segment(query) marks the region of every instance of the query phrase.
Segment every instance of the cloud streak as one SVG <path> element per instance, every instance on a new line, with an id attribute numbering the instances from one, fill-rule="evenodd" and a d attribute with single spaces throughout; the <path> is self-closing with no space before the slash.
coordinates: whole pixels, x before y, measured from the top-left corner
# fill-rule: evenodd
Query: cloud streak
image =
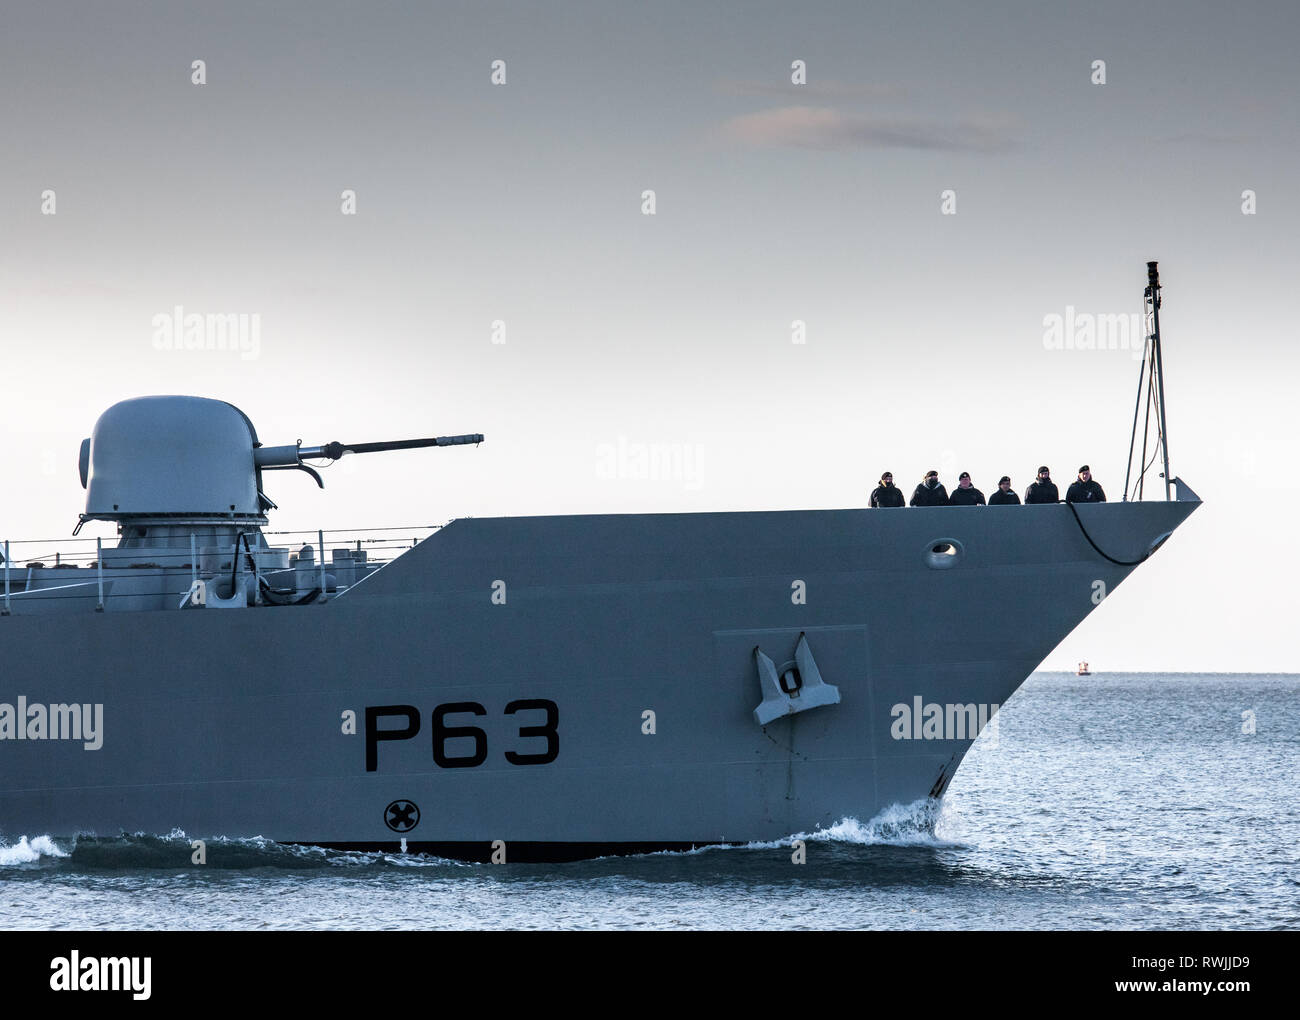
<path id="1" fill-rule="evenodd" d="M 807 106 L 786 106 L 735 117 L 725 122 L 722 129 L 724 137 L 736 143 L 753 147 L 785 147 L 833 150 L 864 148 L 990 153 L 1010 151 L 1019 145 L 1016 135 L 1007 119 L 973 117 L 946 122 L 930 122 L 908 117 L 848 114 L 827 107 Z"/>
<path id="2" fill-rule="evenodd" d="M 832 81 L 817 81 L 799 85 L 788 82 L 766 82 L 747 80 L 730 79 L 719 82 L 719 89 L 723 94 L 741 96 L 775 96 L 790 99 L 814 98 L 819 99 L 889 99 L 903 97 L 907 91 L 900 85 L 888 84 L 855 83 Z"/>
<path id="3" fill-rule="evenodd" d="M 1239 135 L 1218 134 L 1209 132 L 1189 132 L 1180 134 L 1162 137 L 1158 140 L 1165 144 L 1216 147 L 1242 147 L 1251 144 L 1256 140 L 1247 136 Z"/>

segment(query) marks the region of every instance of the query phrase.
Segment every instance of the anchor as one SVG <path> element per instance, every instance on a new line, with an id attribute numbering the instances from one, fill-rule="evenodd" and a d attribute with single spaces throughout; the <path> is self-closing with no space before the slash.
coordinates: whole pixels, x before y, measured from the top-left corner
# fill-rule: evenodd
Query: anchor
<path id="1" fill-rule="evenodd" d="M 756 645 L 753 650 L 763 700 L 753 711 L 755 721 L 762 727 L 778 718 L 822 706 L 838 704 L 841 700 L 838 687 L 825 683 L 814 659 L 805 633 L 801 631 L 796 647 L 794 660 L 784 664 L 778 669 L 773 660 Z"/>

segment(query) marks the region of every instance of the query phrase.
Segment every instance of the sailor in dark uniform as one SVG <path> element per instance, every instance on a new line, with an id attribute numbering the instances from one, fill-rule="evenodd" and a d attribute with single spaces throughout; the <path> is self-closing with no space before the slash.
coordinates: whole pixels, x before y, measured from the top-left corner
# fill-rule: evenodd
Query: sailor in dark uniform
<path id="1" fill-rule="evenodd" d="M 893 477 L 891 472 L 886 471 L 882 475 L 878 487 L 871 493 L 869 505 L 873 508 L 888 507 L 905 507 L 905 499 L 901 491 L 893 483 Z"/>
<path id="2" fill-rule="evenodd" d="M 1051 481 L 1049 467 L 1042 466 L 1038 469 L 1037 480 L 1028 487 L 1024 501 L 1025 505 L 1034 504 L 1055 503 L 1059 501 L 1059 493 L 1055 484 Z"/>
<path id="3" fill-rule="evenodd" d="M 1079 470 L 1077 481 L 1071 484 L 1067 491 L 1066 500 L 1071 503 L 1082 502 L 1106 502 L 1106 497 L 1101 485 L 1091 478 L 1090 470 L 1088 465 L 1084 465 Z"/>
<path id="4" fill-rule="evenodd" d="M 988 498 L 988 505 L 1020 505 L 1020 498 L 1011 488 L 1011 481 L 1009 476 L 1001 476 L 998 489 Z"/>
<path id="5" fill-rule="evenodd" d="M 910 501 L 910 506 L 949 506 L 949 498 L 945 487 L 939 483 L 937 471 L 931 470 L 926 475 L 922 483 L 918 484 Z"/>
<path id="6" fill-rule="evenodd" d="M 968 472 L 962 472 L 959 478 L 959 486 L 950 494 L 949 504 L 954 506 L 961 505 L 985 505 L 985 497 L 981 490 L 973 486 Z"/>

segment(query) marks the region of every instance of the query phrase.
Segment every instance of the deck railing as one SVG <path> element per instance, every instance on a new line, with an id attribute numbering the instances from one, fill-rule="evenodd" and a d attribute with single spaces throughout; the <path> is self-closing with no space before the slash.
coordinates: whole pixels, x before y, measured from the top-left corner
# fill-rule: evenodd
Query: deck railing
<path id="1" fill-rule="evenodd" d="M 0 613 L 10 614 L 13 594 L 28 590 L 35 570 L 41 570 L 41 585 L 24 599 L 40 598 L 36 590 L 97 581 L 97 610 L 105 608 L 105 551 L 109 560 L 107 570 L 129 569 L 133 578 L 174 576 L 179 571 L 189 571 L 191 581 L 198 577 L 202 548 L 231 546 L 222 553 L 226 564 L 234 550 L 229 531 L 190 529 L 191 539 L 187 547 L 140 548 L 135 558 L 129 549 L 117 549 L 118 536 L 51 539 L 3 540 L 0 573 L 3 577 L 3 591 L 0 595 Z M 290 556 L 309 546 L 323 576 L 329 570 L 334 550 L 365 552 L 368 566 L 385 565 L 445 525 L 414 525 L 405 527 L 261 530 L 268 547 L 288 549 Z M 66 580 L 50 581 L 50 570 L 66 571 Z"/>

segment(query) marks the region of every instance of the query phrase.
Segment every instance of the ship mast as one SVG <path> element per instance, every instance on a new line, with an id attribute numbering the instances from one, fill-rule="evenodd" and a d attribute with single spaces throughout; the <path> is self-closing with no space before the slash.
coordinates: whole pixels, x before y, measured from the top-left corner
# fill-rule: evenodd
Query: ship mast
<path id="1" fill-rule="evenodd" d="M 1172 499 L 1172 481 L 1169 469 L 1167 423 L 1159 320 L 1160 296 L 1160 288 L 1157 262 L 1147 262 L 1148 274 L 1148 285 L 1145 296 L 1152 322 L 1153 370 L 1158 388 L 1158 398 L 1157 421 L 1163 456 L 1164 479 L 1167 501 Z"/>
<path id="2" fill-rule="evenodd" d="M 1162 456 L 1163 476 L 1167 501 L 1172 499 L 1172 482 L 1169 465 L 1162 354 L 1159 321 L 1159 311 L 1161 304 L 1158 262 L 1147 262 L 1148 283 L 1144 293 L 1146 323 L 1145 354 L 1140 374 L 1125 485 L 1124 500 L 1143 498 L 1145 473 L 1152 464 L 1146 459 L 1152 414 L 1154 410 L 1159 450 L 1152 453 L 1152 462 L 1157 454 Z M 1143 427 L 1143 442 L 1139 462 L 1139 470 L 1134 493 L 1129 484 L 1133 466 L 1133 455 L 1144 390 L 1144 381 L 1147 399 Z"/>

